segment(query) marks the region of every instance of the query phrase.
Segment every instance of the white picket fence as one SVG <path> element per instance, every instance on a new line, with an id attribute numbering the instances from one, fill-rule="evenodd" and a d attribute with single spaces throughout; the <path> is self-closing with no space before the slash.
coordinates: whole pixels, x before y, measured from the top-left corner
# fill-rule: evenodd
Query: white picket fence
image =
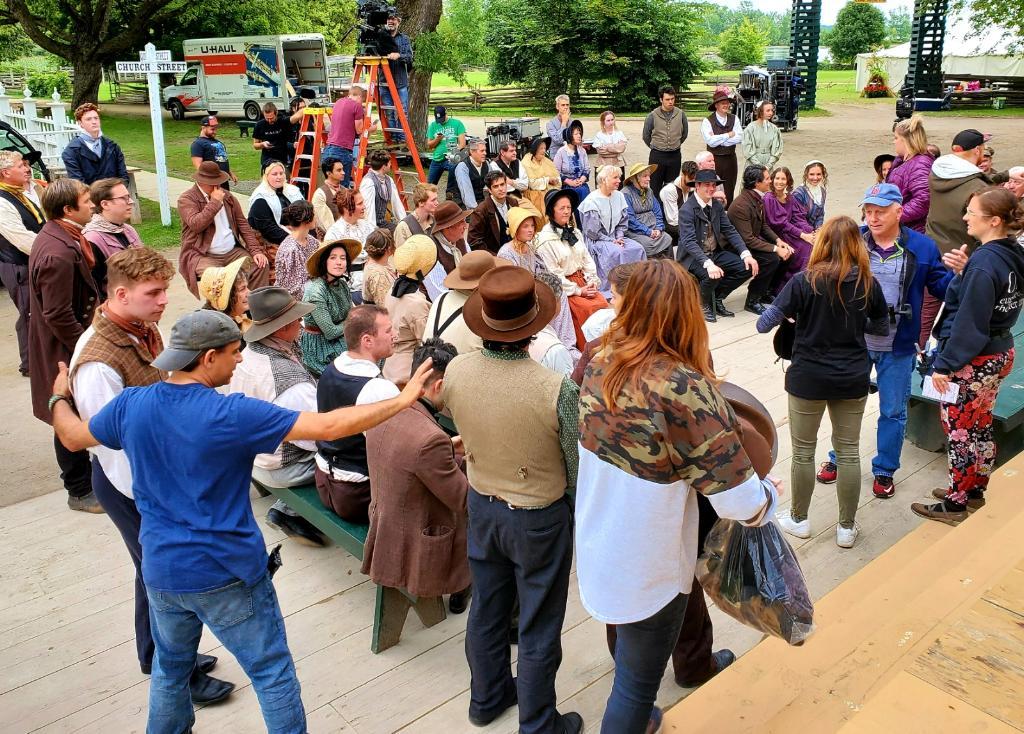
<path id="1" fill-rule="evenodd" d="M 77 124 L 67 119 L 67 104 L 61 100 L 60 93 L 54 90 L 49 102 L 44 108 L 50 113 L 48 117 L 40 116 L 36 100 L 29 89 L 25 87 L 22 98 L 13 97 L 7 94 L 7 90 L 0 83 L 0 118 L 21 133 L 42 156 L 43 162 L 53 170 L 64 170 L 61 155 L 64 149 L 81 131 Z"/>

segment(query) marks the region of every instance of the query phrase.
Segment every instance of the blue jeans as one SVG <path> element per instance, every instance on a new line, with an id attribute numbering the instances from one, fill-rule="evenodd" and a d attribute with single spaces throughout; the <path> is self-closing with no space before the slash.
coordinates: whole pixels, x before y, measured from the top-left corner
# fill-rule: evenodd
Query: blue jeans
<path id="1" fill-rule="evenodd" d="M 338 160 L 343 164 L 344 176 L 342 183 L 342 187 L 350 187 L 352 180 L 352 169 L 354 157 L 354 152 L 337 145 L 328 145 L 323 150 L 321 156 L 322 161 L 331 158 Z"/>
<path id="2" fill-rule="evenodd" d="M 252 682 L 260 704 L 268 734 L 303 734 L 306 730 L 305 714 L 294 664 L 287 644 L 283 619 L 272 582 L 265 574 L 262 579 L 250 587 L 239 581 L 211 591 L 199 593 L 163 592 L 148 588 L 152 632 L 156 648 L 152 669 L 147 734 L 180 734 L 188 730 L 194 719 L 188 680 L 194 667 L 203 624 L 207 625 L 218 639 L 235 657 Z"/>
<path id="3" fill-rule="evenodd" d="M 613 687 L 607 702 L 601 729 L 602 734 L 643 734 L 646 730 L 667 664 L 678 639 L 686 610 L 688 595 L 680 593 L 662 609 L 646 619 L 633 623 L 616 625 L 615 668 Z M 703 594 L 701 587 L 694 580 L 694 593 Z"/>
<path id="4" fill-rule="evenodd" d="M 439 182 L 442 175 L 446 170 L 448 172 L 450 181 L 454 180 L 455 163 L 450 162 L 446 159 L 440 160 L 432 160 L 427 175 L 427 183 L 436 185 Z"/>
<path id="5" fill-rule="evenodd" d="M 911 381 L 915 365 L 915 354 L 895 355 L 891 352 L 868 351 L 869 357 L 874 367 L 879 397 L 879 416 L 877 426 L 877 451 L 872 463 L 872 475 L 892 477 L 899 468 L 902 448 L 906 429 L 908 400 L 911 394 Z M 830 450 L 829 461 L 835 463 L 835 452 Z"/>
<path id="6" fill-rule="evenodd" d="M 408 106 L 409 92 L 408 87 L 399 87 L 398 92 L 402 107 L 408 121 L 409 110 Z M 393 105 L 390 90 L 386 84 L 382 83 L 380 87 L 382 105 L 389 106 Z M 388 110 L 386 111 L 389 128 L 400 128 L 401 126 L 396 110 Z M 396 141 L 404 141 L 405 137 L 403 132 L 395 132 L 391 134 Z"/>

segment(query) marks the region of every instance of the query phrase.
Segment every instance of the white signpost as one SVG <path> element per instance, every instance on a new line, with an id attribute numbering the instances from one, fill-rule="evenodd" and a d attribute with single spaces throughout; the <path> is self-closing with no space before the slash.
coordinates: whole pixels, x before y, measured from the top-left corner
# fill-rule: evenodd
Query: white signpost
<path id="1" fill-rule="evenodd" d="M 170 226 L 171 220 L 167 181 L 167 172 L 164 142 L 159 82 L 159 75 L 163 73 L 183 73 L 188 65 L 184 62 L 170 62 L 170 51 L 162 50 L 158 51 L 152 43 L 148 43 L 140 54 L 140 61 L 122 61 L 115 63 L 117 73 L 136 74 L 145 74 L 147 78 L 153 136 L 158 192 L 162 226 Z"/>

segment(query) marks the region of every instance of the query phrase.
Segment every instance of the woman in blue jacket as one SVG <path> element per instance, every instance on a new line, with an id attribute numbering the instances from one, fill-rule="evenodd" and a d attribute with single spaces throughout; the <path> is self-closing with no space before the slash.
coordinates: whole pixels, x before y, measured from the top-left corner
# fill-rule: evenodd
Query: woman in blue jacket
<path id="1" fill-rule="evenodd" d="M 968 233 L 983 244 L 969 258 L 962 274 L 951 282 L 946 292 L 943 312 L 933 331 L 940 345 L 933 364 L 932 384 L 939 393 L 947 393 L 954 385 L 959 390 L 954 400 L 941 403 L 941 417 L 948 444 L 949 486 L 932 492 L 941 502 L 930 505 L 914 503 L 911 510 L 921 517 L 955 525 L 967 518 L 968 512 L 982 506 L 989 476 L 994 466 L 997 448 L 993 439 L 992 414 L 1001 382 L 1013 370 L 1014 342 L 1012 331 L 1024 303 L 1024 250 L 1015 238 L 1024 228 L 1024 210 L 1012 192 L 1001 188 L 988 188 L 971 196 L 964 217 Z"/>

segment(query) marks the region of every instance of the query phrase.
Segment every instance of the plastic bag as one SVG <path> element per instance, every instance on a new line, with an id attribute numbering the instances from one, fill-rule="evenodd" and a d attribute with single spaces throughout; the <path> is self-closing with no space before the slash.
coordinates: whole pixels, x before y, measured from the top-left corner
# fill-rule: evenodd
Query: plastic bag
<path id="1" fill-rule="evenodd" d="M 723 612 L 752 628 L 781 638 L 791 645 L 801 645 L 813 630 L 813 607 L 797 557 L 776 524 L 769 523 L 761 527 L 746 527 L 737 521 L 720 519 L 707 535 L 704 552 L 697 562 L 696 575 L 705 592 Z"/>

